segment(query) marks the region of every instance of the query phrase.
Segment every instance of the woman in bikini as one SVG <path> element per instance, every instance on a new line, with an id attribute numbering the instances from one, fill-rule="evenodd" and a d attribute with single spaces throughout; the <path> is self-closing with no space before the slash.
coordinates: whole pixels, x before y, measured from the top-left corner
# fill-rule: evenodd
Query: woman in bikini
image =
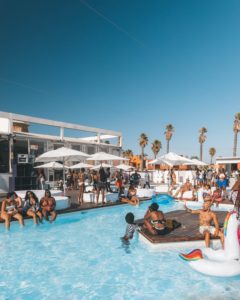
<path id="1" fill-rule="evenodd" d="M 149 207 L 149 208 L 144 217 L 144 223 L 143 227 L 147 229 L 151 234 L 156 235 L 163 235 L 167 234 L 171 231 L 166 225 L 166 221 L 164 217 L 164 215 L 162 211 L 158 211 L 159 205 L 156 203 L 152 203 Z"/>
<path id="2" fill-rule="evenodd" d="M 30 191 L 27 191 L 26 193 L 25 200 L 23 208 L 23 213 L 28 216 L 33 218 L 35 224 L 38 224 L 38 218 L 41 223 L 42 219 L 42 215 L 38 199 L 34 192 Z"/>
<path id="3" fill-rule="evenodd" d="M 137 192 L 135 187 L 134 186 L 130 186 L 128 191 L 127 198 L 122 198 L 121 201 L 135 206 L 139 206 L 139 198 L 136 196 Z"/>
<path id="4" fill-rule="evenodd" d="M 15 198 L 15 196 L 13 192 L 9 193 L 8 193 L 6 198 L 7 199 L 3 200 L 1 210 L 1 217 L 5 222 L 6 229 L 10 230 L 10 222 L 12 218 L 18 220 L 19 224 L 23 226 L 24 225 L 23 216 L 18 212 L 17 205 L 14 198 Z"/>
<path id="5" fill-rule="evenodd" d="M 40 201 L 40 205 L 42 212 L 43 215 L 46 220 L 49 221 L 49 216 L 51 216 L 51 218 L 50 223 L 54 222 L 57 216 L 57 214 L 55 210 L 56 204 L 55 197 L 54 199 L 51 195 L 51 192 L 48 190 L 45 191 L 45 195 Z"/>

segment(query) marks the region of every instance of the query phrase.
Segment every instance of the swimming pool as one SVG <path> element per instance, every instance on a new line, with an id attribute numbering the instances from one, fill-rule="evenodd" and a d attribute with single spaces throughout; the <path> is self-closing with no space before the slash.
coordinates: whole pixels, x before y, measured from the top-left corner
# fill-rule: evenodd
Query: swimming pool
<path id="1" fill-rule="evenodd" d="M 178 258 L 178 251 L 154 252 L 144 244 L 138 241 L 137 235 L 128 246 L 122 244 L 119 237 L 123 236 L 126 226 L 124 217 L 127 212 L 132 211 L 137 218 L 142 218 L 150 202 L 143 204 L 138 208 L 125 205 L 68 214 L 59 216 L 55 224 L 46 223 L 37 227 L 33 225 L 32 220 L 27 220 L 25 228 L 20 228 L 16 222 L 12 223 L 10 233 L 5 232 L 3 224 L 0 225 L 0 299 L 156 299 L 238 299 L 240 291 L 239 277 L 231 278 L 215 278 L 204 276 L 194 271 L 183 261 Z M 170 201 L 160 206 L 164 212 L 177 209 L 183 205 Z"/>

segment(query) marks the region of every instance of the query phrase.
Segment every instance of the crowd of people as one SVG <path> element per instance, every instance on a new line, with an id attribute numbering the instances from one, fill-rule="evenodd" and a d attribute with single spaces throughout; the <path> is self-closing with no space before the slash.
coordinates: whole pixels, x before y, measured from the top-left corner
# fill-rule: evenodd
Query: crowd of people
<path id="1" fill-rule="evenodd" d="M 115 170 L 111 172 L 110 168 L 106 168 L 100 167 L 99 170 L 93 170 L 81 168 L 79 172 L 69 170 L 67 177 L 67 189 L 72 190 L 78 190 L 79 192 L 78 201 L 81 206 L 84 202 L 84 193 L 88 191 L 94 192 L 96 195 L 96 203 L 98 206 L 101 197 L 101 203 L 105 205 L 105 196 L 106 192 L 114 193 L 118 193 L 118 198 L 120 201 L 128 203 L 134 205 L 139 205 L 139 199 L 136 195 L 137 191 L 136 189 L 140 184 L 144 188 L 150 188 L 150 178 L 149 173 L 145 171 L 143 179 L 137 170 L 131 174 L 128 172 L 124 172 L 121 170 Z M 125 191 L 126 187 L 128 190 L 127 195 L 125 195 Z M 92 189 L 87 189 L 87 187 L 92 187 Z"/>
<path id="2" fill-rule="evenodd" d="M 51 223 L 55 221 L 57 214 L 55 209 L 56 207 L 56 202 L 50 191 L 46 189 L 44 197 L 39 200 L 36 195 L 33 191 L 27 191 L 25 195 L 24 199 L 18 196 L 16 192 L 9 192 L 4 200 L 2 201 L 0 218 L 5 222 L 6 229 L 10 229 L 10 222 L 14 219 L 18 221 L 21 226 L 24 226 L 24 217 L 28 217 L 33 219 L 34 223 L 37 224 L 42 223 L 43 219 L 47 220 Z"/>
<path id="3" fill-rule="evenodd" d="M 201 190 L 204 200 L 206 197 L 218 206 L 222 201 L 227 200 L 231 200 L 231 196 L 227 192 L 227 188 L 229 185 L 229 178 L 228 173 L 223 169 L 219 169 L 218 173 L 211 169 L 204 171 L 197 171 L 196 176 L 193 180 L 192 184 L 188 178 L 185 183 L 174 193 L 173 192 L 175 185 L 172 184 L 171 188 L 171 192 L 174 198 L 197 201 L 198 199 L 198 191 Z M 192 192 L 192 198 L 184 198 L 184 192 Z M 234 178 L 236 181 L 238 177 L 238 173 L 234 172 Z"/>
<path id="4" fill-rule="evenodd" d="M 210 241 L 211 237 L 219 237 L 223 248 L 224 248 L 224 234 L 223 230 L 220 226 L 217 215 L 214 211 L 210 210 L 214 202 L 218 205 L 223 199 L 219 200 L 222 196 L 223 189 L 222 189 L 225 184 L 220 184 L 225 180 L 225 176 L 221 175 L 223 171 L 217 176 L 216 184 L 213 185 L 208 182 L 201 183 L 205 188 L 203 207 L 199 209 L 192 209 L 188 208 L 186 202 L 184 205 L 185 210 L 190 213 L 195 215 L 199 215 L 199 232 L 204 238 L 206 248 L 210 247 Z M 144 230 L 151 235 L 166 235 L 176 228 L 180 227 L 182 225 L 176 220 L 167 220 L 163 212 L 159 210 L 159 205 L 156 203 L 152 203 L 148 208 L 145 214 L 142 228 L 134 222 L 134 216 L 132 213 L 128 213 L 125 218 L 127 225 L 126 231 L 123 240 L 128 241 L 133 238 L 134 232 L 137 230 Z M 232 193 L 232 201 L 234 205 L 234 208 L 237 212 L 238 219 L 240 216 L 240 177 L 238 173 L 235 179 L 235 184 L 231 187 Z M 192 190 L 192 185 L 188 180 L 182 189 L 187 190 Z M 212 193 L 211 188 L 213 186 L 217 188 Z"/>

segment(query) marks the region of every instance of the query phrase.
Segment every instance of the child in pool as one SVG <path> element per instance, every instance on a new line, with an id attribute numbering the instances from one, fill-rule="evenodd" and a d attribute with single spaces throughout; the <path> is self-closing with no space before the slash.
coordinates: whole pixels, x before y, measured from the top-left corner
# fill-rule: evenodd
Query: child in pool
<path id="1" fill-rule="evenodd" d="M 122 240 L 127 241 L 130 239 L 132 239 L 134 235 L 135 230 L 136 230 L 140 228 L 135 224 L 134 223 L 134 214 L 130 212 L 126 214 L 125 219 L 127 223 L 126 231 L 124 237 L 122 237 Z"/>

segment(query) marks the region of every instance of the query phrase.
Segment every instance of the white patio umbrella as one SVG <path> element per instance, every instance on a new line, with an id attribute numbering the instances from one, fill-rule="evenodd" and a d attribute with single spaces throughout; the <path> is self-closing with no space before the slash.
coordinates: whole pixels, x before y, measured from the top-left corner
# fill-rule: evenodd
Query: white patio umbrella
<path id="1" fill-rule="evenodd" d="M 208 164 L 204 162 L 197 159 L 192 159 L 192 161 L 191 159 L 192 163 L 187 163 L 187 165 L 198 166 L 207 166 Z"/>
<path id="2" fill-rule="evenodd" d="M 170 165 L 168 166 L 172 165 L 167 161 L 163 159 L 161 159 L 160 157 L 153 160 L 154 161 L 149 162 L 149 164 L 156 165 L 165 164 L 166 165 Z"/>
<path id="3" fill-rule="evenodd" d="M 43 162 L 58 161 L 62 161 L 63 163 L 63 174 L 64 190 L 65 192 L 65 162 L 70 161 L 78 161 L 87 159 L 90 156 L 86 154 L 86 153 L 72 149 L 64 147 L 62 147 L 55 150 L 52 150 L 44 153 L 36 158 L 35 162 Z"/>
<path id="4" fill-rule="evenodd" d="M 63 169 L 64 166 L 61 164 L 57 162 L 50 162 L 48 163 L 34 167 L 34 168 L 45 169 L 59 170 Z M 53 176 L 53 182 L 54 180 L 54 174 Z M 66 165 L 65 168 L 68 168 Z M 48 180 L 49 182 L 49 178 L 48 176 Z M 48 175 L 49 177 L 49 174 Z"/>
<path id="5" fill-rule="evenodd" d="M 108 153 L 103 152 L 99 152 L 89 156 L 90 157 L 86 159 L 89 161 L 125 161 L 129 160 L 129 159 L 118 156 L 113 155 Z"/>
<path id="6" fill-rule="evenodd" d="M 188 164 L 192 163 L 192 160 L 189 159 L 181 156 L 173 152 L 170 152 L 166 154 L 162 156 L 161 156 L 152 162 L 150 163 L 153 164 L 166 164 L 172 167 L 174 166 Z"/>
<path id="7" fill-rule="evenodd" d="M 108 168 L 114 168 L 112 165 L 103 163 L 95 166 L 92 166 L 92 170 L 96 170 L 101 168 L 99 167 Z"/>
<path id="8" fill-rule="evenodd" d="M 119 164 L 121 165 L 116 166 L 116 168 L 124 171 L 128 171 L 132 169 L 134 169 L 134 167 L 127 165 L 123 164 Z"/>
<path id="9" fill-rule="evenodd" d="M 41 165 L 33 167 L 35 168 L 39 168 L 54 169 L 62 169 L 63 167 L 63 165 L 57 162 L 51 162 Z M 67 168 L 66 165 L 65 168 Z"/>
<path id="10" fill-rule="evenodd" d="M 89 164 L 83 163 L 82 162 L 77 164 L 76 164 L 69 167 L 69 169 L 76 169 L 87 168 L 85 169 L 91 168 L 94 166 Z"/>

